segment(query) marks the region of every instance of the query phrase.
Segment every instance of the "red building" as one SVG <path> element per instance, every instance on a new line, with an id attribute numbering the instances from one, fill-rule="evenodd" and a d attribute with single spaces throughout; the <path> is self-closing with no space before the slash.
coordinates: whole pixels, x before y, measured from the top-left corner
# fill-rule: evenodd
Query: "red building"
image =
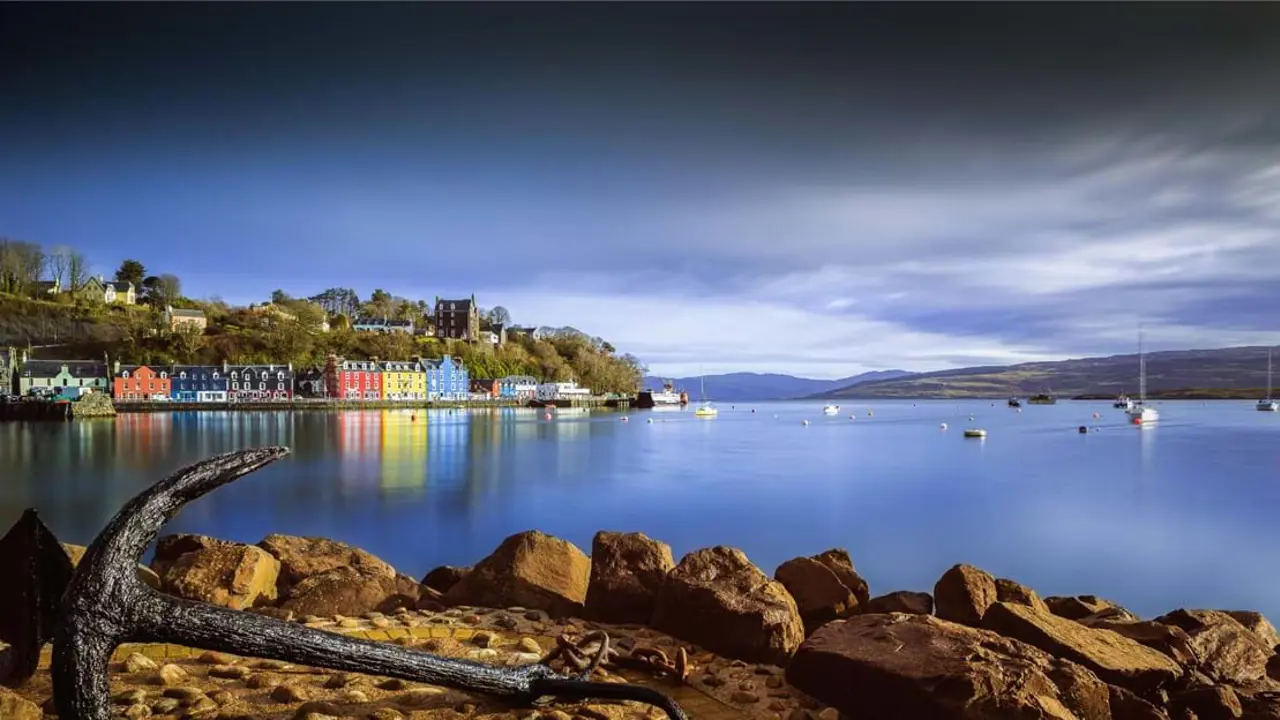
<path id="1" fill-rule="evenodd" d="M 166 371 L 157 371 L 145 366 L 122 366 L 117 362 L 114 368 L 113 389 L 113 397 L 122 400 L 170 400 L 171 382 Z"/>
<path id="2" fill-rule="evenodd" d="M 382 371 L 376 360 L 370 361 L 346 360 L 331 356 L 327 360 L 325 371 L 325 384 L 328 397 L 339 399 L 362 400 L 381 400 Z"/>

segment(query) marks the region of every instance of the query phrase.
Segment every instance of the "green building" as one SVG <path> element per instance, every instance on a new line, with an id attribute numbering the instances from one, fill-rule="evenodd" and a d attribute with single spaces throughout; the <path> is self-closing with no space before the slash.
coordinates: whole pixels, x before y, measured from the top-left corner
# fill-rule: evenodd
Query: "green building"
<path id="1" fill-rule="evenodd" d="M 67 397 L 77 397 L 86 392 L 110 393 L 109 374 L 106 362 L 71 360 L 28 360 L 24 352 L 17 366 L 17 387 L 19 394 L 25 396 L 34 393 L 45 395 L 61 395 Z"/>

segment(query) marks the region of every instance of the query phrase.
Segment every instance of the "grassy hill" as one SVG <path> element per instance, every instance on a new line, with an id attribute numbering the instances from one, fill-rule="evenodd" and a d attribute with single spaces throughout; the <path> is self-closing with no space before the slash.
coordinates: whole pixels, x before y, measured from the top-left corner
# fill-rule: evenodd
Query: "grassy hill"
<path id="1" fill-rule="evenodd" d="M 1059 397 L 1093 396 L 1112 397 L 1122 392 L 1137 394 L 1139 361 L 1136 354 L 1001 366 L 976 367 L 916 374 L 896 379 L 861 383 L 813 395 L 817 398 L 1023 397 L 1040 392 L 1049 392 Z M 1153 352 L 1146 355 L 1149 396 L 1175 398 L 1257 397 L 1265 391 L 1267 347 L 1236 347 L 1217 349 Z"/>

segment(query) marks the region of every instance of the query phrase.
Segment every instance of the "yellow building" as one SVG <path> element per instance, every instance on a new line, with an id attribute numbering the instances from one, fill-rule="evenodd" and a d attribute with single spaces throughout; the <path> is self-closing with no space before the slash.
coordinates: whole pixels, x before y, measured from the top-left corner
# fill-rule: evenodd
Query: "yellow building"
<path id="1" fill-rule="evenodd" d="M 415 361 L 387 361 L 382 363 L 381 400 L 427 400 L 427 375 L 424 368 Z"/>

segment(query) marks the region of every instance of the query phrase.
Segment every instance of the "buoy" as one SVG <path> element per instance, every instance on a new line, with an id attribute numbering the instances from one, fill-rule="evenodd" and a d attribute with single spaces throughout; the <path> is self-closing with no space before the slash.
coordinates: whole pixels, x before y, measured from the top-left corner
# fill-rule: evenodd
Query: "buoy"
<path id="1" fill-rule="evenodd" d="M 1087 426 L 1081 425 L 1083 426 L 1079 426 L 1078 431 L 1081 434 L 1087 434 L 1088 430 Z"/>
<path id="2" fill-rule="evenodd" d="M 854 415 L 850 415 L 849 418 L 851 420 L 856 420 L 856 416 Z"/>
<path id="3" fill-rule="evenodd" d="M 803 420 L 802 423 L 802 425 L 806 426 L 810 425 L 810 421 L 808 420 Z"/>
<path id="4" fill-rule="evenodd" d="M 974 416 L 970 415 L 968 418 L 969 421 L 973 421 L 974 420 Z"/>
<path id="5" fill-rule="evenodd" d="M 1098 419 L 1101 417 L 1100 413 L 1095 412 L 1091 415 L 1094 419 Z"/>
<path id="6" fill-rule="evenodd" d="M 627 416 L 623 416 L 621 419 L 622 422 L 628 422 L 628 418 Z"/>
<path id="7" fill-rule="evenodd" d="M 648 424 L 652 424 L 653 423 L 653 419 L 652 418 L 648 418 L 647 421 Z"/>
<path id="8" fill-rule="evenodd" d="M 1017 408 L 1016 411 L 1016 413 L 1020 414 L 1022 411 L 1022 409 L 1021 408 Z"/>
<path id="9" fill-rule="evenodd" d="M 544 419 L 546 420 L 550 420 L 552 419 L 552 415 L 549 411 L 544 414 Z"/>
<path id="10" fill-rule="evenodd" d="M 867 414 L 869 417 L 874 415 L 873 411 L 869 410 Z"/>
<path id="11" fill-rule="evenodd" d="M 949 426 L 945 422 L 940 424 L 940 429 L 943 430 L 947 430 Z"/>

